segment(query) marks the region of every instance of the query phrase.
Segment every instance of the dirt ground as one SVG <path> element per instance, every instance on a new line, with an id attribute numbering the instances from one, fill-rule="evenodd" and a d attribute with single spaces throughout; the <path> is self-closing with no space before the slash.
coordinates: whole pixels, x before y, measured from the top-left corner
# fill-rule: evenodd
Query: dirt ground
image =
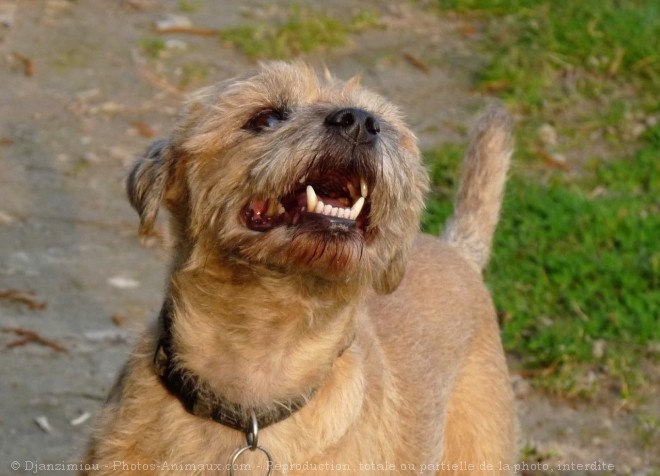
<path id="1" fill-rule="evenodd" d="M 144 52 L 145 39 L 157 38 L 153 25 L 170 14 L 185 15 L 195 27 L 221 29 L 258 21 L 266 21 L 289 8 L 287 2 L 250 1 L 62 0 L 0 0 L 0 334 L 0 475 L 32 473 L 36 463 L 76 462 L 100 405 L 142 322 L 156 314 L 161 298 L 167 256 L 157 246 L 143 247 L 137 237 L 137 218 L 125 198 L 123 183 L 129 163 L 155 138 L 167 134 L 184 93 L 206 83 L 230 77 L 255 63 L 217 38 L 182 34 L 162 36 L 169 43 L 157 60 Z M 383 26 L 351 35 L 348 45 L 312 54 L 307 59 L 316 65 L 326 65 L 341 78 L 361 73 L 365 84 L 400 104 L 425 149 L 446 142 L 463 142 L 471 117 L 490 100 L 470 91 L 474 75 L 482 61 L 473 48 L 478 32 L 457 21 L 442 20 L 410 2 L 342 0 L 324 3 L 323 10 L 343 19 L 360 9 L 377 11 Z M 643 424 L 614 398 L 598 404 L 566 404 L 543 395 L 516 376 L 522 445 L 531 448 L 528 466 L 540 459 L 548 466 L 543 473 L 587 474 L 576 465 L 597 462 L 612 465 L 611 474 L 650 474 L 660 466 L 657 442 L 646 442 Z M 643 407 L 647 414 L 660 415 L 658 398 Z M 181 13 L 183 3 L 200 7 Z M 534 466 L 517 472 L 536 475 Z M 423 59 L 423 66 L 411 61 L 411 57 Z M 196 77 L 190 71 L 204 71 Z"/>

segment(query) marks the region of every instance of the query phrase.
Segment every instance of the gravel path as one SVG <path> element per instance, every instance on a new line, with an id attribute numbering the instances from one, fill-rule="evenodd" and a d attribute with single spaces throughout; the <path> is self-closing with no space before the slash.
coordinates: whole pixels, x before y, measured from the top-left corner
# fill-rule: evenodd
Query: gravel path
<path id="1" fill-rule="evenodd" d="M 266 21 L 290 10 L 287 2 L 231 1 L 79 0 L 0 0 L 0 286 L 0 474 L 31 474 L 35 463 L 77 462 L 97 410 L 131 346 L 136 330 L 158 310 L 166 262 L 165 254 L 158 246 L 142 247 L 137 238 L 137 218 L 125 198 L 123 182 L 128 165 L 155 138 L 167 134 L 183 95 L 192 88 L 231 76 L 253 65 L 252 61 L 217 38 L 180 34 L 160 37 L 169 42 L 156 60 L 143 51 L 146 43 L 157 37 L 153 25 L 170 14 L 185 15 L 195 27 L 221 29 L 257 21 Z M 410 2 L 340 0 L 326 6 L 324 11 L 343 19 L 365 8 L 377 12 L 383 27 L 352 34 L 347 45 L 311 55 L 308 60 L 346 78 L 361 72 L 364 83 L 400 104 L 425 149 L 449 141 L 462 143 L 471 117 L 489 101 L 469 89 L 481 61 L 474 51 L 475 32 L 462 23 L 442 20 Z M 660 463 L 653 446 L 645 443 L 643 423 L 613 401 L 596 405 L 568 406 L 532 391 L 526 382 L 516 378 L 523 442 L 550 467 L 543 473 L 528 467 L 525 474 L 588 473 L 575 465 L 600 461 L 614 466 L 614 474 L 647 474 Z M 660 415 L 657 400 L 644 407 L 647 414 Z M 204 72 L 188 85 L 191 70 Z M 184 5 L 200 6 L 192 11 L 180 12 Z M 16 472 L 10 464 L 19 461 Z M 557 467 L 560 462 L 575 466 Z"/>

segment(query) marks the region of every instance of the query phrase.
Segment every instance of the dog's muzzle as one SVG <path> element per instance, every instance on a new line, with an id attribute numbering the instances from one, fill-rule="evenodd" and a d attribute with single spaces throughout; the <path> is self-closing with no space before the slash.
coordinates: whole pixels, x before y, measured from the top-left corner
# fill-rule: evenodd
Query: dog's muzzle
<path id="1" fill-rule="evenodd" d="M 289 191 L 277 197 L 254 197 L 242 209 L 242 219 L 246 227 L 254 231 L 265 232 L 280 226 L 295 227 L 303 224 L 312 223 L 330 230 L 339 229 L 355 229 L 364 235 L 369 223 L 372 191 L 375 185 L 376 170 L 379 166 L 377 144 L 380 131 L 380 123 L 370 114 L 360 109 L 346 108 L 335 111 L 326 117 L 325 124 L 329 130 L 322 153 L 316 153 L 306 173 L 286 187 Z"/>

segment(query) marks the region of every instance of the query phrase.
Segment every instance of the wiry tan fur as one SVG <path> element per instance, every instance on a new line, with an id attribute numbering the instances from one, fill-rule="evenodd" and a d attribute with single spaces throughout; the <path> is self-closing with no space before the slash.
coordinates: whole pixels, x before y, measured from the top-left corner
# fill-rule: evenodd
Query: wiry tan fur
<path id="1" fill-rule="evenodd" d="M 484 115 L 474 129 L 470 143 L 470 148 L 463 163 L 461 179 L 455 206 L 454 216 L 448 223 L 442 238 L 480 270 L 486 266 L 490 253 L 492 237 L 498 223 L 505 181 L 513 146 L 508 115 L 501 109 L 493 108 Z"/>
<path id="2" fill-rule="evenodd" d="M 359 81 L 341 82 L 328 75 L 322 80 L 305 64 L 269 63 L 244 76 L 201 91 L 191 99 L 169 139 L 157 142 L 136 165 L 128 180 L 129 198 L 141 217 L 141 234 L 149 234 L 161 204 L 169 211 L 175 244 L 166 293 L 174 299 L 173 335 L 178 364 L 193 372 L 223 398 L 246 405 L 273 406 L 316 388 L 316 393 L 300 411 L 259 433 L 259 444 L 271 451 L 276 465 L 296 464 L 308 466 L 275 467 L 274 474 L 340 474 L 335 465 L 348 465 L 353 474 L 434 474 L 441 464 L 458 466 L 457 474 L 506 474 L 514 453 L 514 410 L 493 304 L 479 274 L 487 260 L 500 206 L 510 150 L 510 130 L 505 112 L 489 112 L 479 124 L 465 163 L 455 214 L 443 240 L 417 233 L 427 180 L 414 137 L 390 103 L 359 86 Z M 164 389 L 152 365 L 159 334 L 155 323 L 144 333 L 104 406 L 88 450 L 87 463 L 100 465 L 97 474 L 170 474 L 162 465 L 192 465 L 180 474 L 225 474 L 206 465 L 225 464 L 236 449 L 245 446 L 245 434 L 186 412 L 179 400 Z M 330 173 L 343 166 L 369 177 L 371 208 L 365 236 L 354 230 L 336 232 L 284 226 L 261 232 L 249 230 L 241 217 L 243 208 L 253 199 L 283 196 L 311 169 Z M 380 130 L 377 146 L 367 151 L 329 135 L 323 119 L 332 111 L 346 107 L 362 108 L 378 117 Z M 286 108 L 289 116 L 270 130 L 257 134 L 244 127 L 257 112 L 269 108 Z M 241 464 L 264 465 L 262 454 L 247 451 L 240 459 Z M 267 474 L 263 467 L 248 474 Z"/>

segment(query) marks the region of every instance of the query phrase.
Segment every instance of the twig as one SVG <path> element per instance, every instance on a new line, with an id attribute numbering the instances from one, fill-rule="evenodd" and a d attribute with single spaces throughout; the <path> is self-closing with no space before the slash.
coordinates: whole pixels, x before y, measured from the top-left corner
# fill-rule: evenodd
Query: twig
<path id="1" fill-rule="evenodd" d="M 511 83 L 506 80 L 497 80 L 493 81 L 489 81 L 482 84 L 481 88 L 484 92 L 494 94 L 502 92 L 511 88 Z"/>
<path id="2" fill-rule="evenodd" d="M 138 66 L 138 72 L 139 76 L 149 83 L 166 92 L 179 96 L 183 94 L 182 90 L 174 85 L 166 79 L 159 76 L 143 67 Z"/>
<path id="3" fill-rule="evenodd" d="M 570 171 L 570 165 L 564 161 L 540 148 L 537 153 L 546 164 L 551 167 L 560 169 L 566 171 Z"/>
<path id="4" fill-rule="evenodd" d="M 617 46 L 615 50 L 614 58 L 610 64 L 608 71 L 610 76 L 615 76 L 619 70 L 622 63 L 623 58 L 625 54 L 625 50 L 621 47 Z"/>
<path id="5" fill-rule="evenodd" d="M 97 394 L 85 392 L 60 391 L 52 391 L 47 393 L 57 396 L 62 396 L 78 398 L 86 399 L 96 401 L 102 401 L 106 399 L 106 394 Z"/>
<path id="6" fill-rule="evenodd" d="M 156 28 L 156 32 L 159 34 L 185 34 L 197 36 L 211 37 L 218 36 L 221 32 L 218 30 L 193 27 L 185 27 L 181 26 L 181 27 Z"/>
<path id="7" fill-rule="evenodd" d="M 558 366 L 558 361 L 555 361 L 549 366 L 545 368 L 525 370 L 523 369 L 516 370 L 515 373 L 524 378 L 537 377 L 546 377 L 553 374 L 556 370 Z"/>
<path id="8" fill-rule="evenodd" d="M 46 302 L 41 302 L 37 301 L 34 297 L 34 291 L 30 291 L 24 292 L 13 289 L 8 289 L 10 290 L 0 291 L 0 299 L 6 299 L 15 301 L 26 304 L 31 310 L 41 310 L 46 308 L 47 304 Z"/>
<path id="9" fill-rule="evenodd" d="M 33 343 L 49 347 L 59 352 L 67 353 L 68 349 L 56 342 L 50 339 L 48 339 L 31 330 L 19 328 L 4 328 L 0 330 L 5 333 L 12 333 L 23 338 L 21 338 L 9 343 L 4 347 L 9 349 Z"/>
<path id="10" fill-rule="evenodd" d="M 422 72 L 427 75 L 431 73 L 429 66 L 420 59 L 410 53 L 404 52 L 403 57 L 411 64 Z"/>
<path id="11" fill-rule="evenodd" d="M 29 58 L 17 52 L 13 52 L 13 57 L 22 64 L 25 76 L 30 77 L 34 77 L 34 66 L 33 61 Z"/>
<path id="12" fill-rule="evenodd" d="M 164 78 L 157 75 L 149 70 L 146 65 L 146 61 L 133 49 L 132 56 L 137 68 L 138 75 L 147 82 L 168 93 L 179 96 L 183 96 L 183 91 Z"/>

